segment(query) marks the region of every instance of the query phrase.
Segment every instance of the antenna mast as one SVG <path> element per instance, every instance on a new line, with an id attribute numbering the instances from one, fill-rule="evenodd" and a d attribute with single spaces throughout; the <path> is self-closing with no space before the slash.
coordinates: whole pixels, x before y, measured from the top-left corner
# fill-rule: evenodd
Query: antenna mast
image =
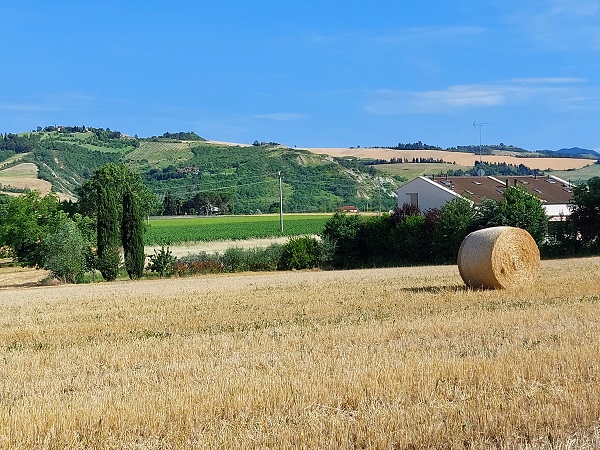
<path id="1" fill-rule="evenodd" d="M 485 124 L 486 125 L 491 123 L 478 123 L 474 120 L 473 125 L 474 128 L 479 127 L 479 148 L 480 164 L 480 168 L 478 172 L 481 172 L 479 176 L 483 176 L 484 174 L 482 167 L 482 149 L 481 151 L 482 143 L 482 128 Z"/>

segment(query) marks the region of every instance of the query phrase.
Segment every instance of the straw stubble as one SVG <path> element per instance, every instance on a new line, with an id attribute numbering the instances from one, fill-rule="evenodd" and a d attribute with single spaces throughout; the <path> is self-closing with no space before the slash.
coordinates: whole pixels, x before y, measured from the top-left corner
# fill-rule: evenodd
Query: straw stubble
<path id="1" fill-rule="evenodd" d="M 600 388 L 600 315 L 598 303 L 600 258 L 544 262 L 540 279 L 518 291 L 474 291 L 464 287 L 454 266 L 326 272 L 300 272 L 257 275 L 221 276 L 0 291 L 0 448 L 95 448 L 99 449 L 236 448 L 592 448 L 599 446 Z"/>

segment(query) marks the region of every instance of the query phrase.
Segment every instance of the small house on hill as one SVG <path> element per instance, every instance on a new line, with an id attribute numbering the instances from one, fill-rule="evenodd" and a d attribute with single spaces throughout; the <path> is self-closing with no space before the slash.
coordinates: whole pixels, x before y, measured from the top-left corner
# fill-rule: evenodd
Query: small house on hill
<path id="1" fill-rule="evenodd" d="M 397 190 L 399 207 L 406 203 L 419 207 L 422 211 L 433 208 L 438 208 L 455 198 L 463 198 L 479 205 L 484 198 L 500 200 L 505 189 L 510 186 L 520 187 L 540 199 L 550 220 L 558 220 L 571 214 L 567 206 L 573 197 L 573 185 L 569 182 L 554 176 L 538 177 L 540 176 L 478 177 L 431 177 L 419 176 Z"/>
<path id="2" fill-rule="evenodd" d="M 336 208 L 335 211 L 338 212 L 354 213 L 358 213 L 359 211 L 357 207 L 348 205 L 349 206 L 344 206 Z"/>

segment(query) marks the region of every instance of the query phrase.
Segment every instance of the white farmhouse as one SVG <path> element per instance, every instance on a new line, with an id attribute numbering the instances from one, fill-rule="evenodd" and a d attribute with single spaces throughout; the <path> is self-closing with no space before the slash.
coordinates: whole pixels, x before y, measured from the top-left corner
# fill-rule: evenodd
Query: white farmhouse
<path id="1" fill-rule="evenodd" d="M 519 186 L 540 199 L 547 214 L 551 220 L 560 220 L 569 215 L 570 211 L 567 206 L 573 197 L 573 185 L 569 182 L 554 176 L 538 176 L 484 177 L 430 177 L 420 176 L 397 189 L 399 208 L 404 204 L 416 205 L 421 211 L 433 208 L 439 208 L 454 198 L 463 198 L 478 205 L 484 198 L 500 200 L 505 189 L 509 186 Z"/>

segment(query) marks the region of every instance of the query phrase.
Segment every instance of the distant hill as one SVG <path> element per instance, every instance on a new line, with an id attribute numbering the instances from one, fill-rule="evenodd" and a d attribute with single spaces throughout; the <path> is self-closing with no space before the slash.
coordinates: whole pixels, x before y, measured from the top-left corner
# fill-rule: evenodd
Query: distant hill
<path id="1" fill-rule="evenodd" d="M 574 157 L 587 157 L 600 158 L 600 153 L 594 150 L 575 147 L 571 148 L 564 148 L 560 149 L 555 152 L 557 154 L 564 155 L 568 155 Z"/>
<path id="2" fill-rule="evenodd" d="M 577 158 L 598 159 L 600 158 L 600 154 L 594 150 L 574 147 L 572 148 L 562 148 L 556 151 L 550 150 L 543 150 L 536 152 L 541 155 L 547 157 L 570 158 Z"/>

